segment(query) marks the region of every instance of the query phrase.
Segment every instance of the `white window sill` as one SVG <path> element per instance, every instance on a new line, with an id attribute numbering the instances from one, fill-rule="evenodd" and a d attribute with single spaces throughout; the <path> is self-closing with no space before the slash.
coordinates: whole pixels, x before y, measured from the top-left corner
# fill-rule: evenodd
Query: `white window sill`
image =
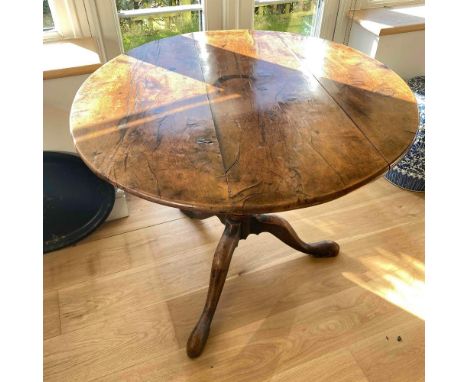
<path id="1" fill-rule="evenodd" d="M 377 36 L 389 35 L 425 30 L 425 4 L 413 6 L 401 6 L 367 9 L 352 11 L 348 12 L 348 17 L 365 29 Z"/>
<path id="2" fill-rule="evenodd" d="M 43 42 L 43 79 L 45 80 L 92 73 L 102 65 L 99 55 L 97 45 L 93 38 L 81 38 L 75 39 L 47 42 Z"/>

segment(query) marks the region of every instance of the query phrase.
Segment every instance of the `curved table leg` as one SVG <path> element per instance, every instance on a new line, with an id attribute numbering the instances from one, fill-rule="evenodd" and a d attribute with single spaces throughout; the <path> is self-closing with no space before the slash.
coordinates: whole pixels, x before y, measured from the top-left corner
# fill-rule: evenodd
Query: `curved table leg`
<path id="1" fill-rule="evenodd" d="M 232 255 L 240 240 L 241 228 L 241 222 L 233 222 L 226 220 L 225 225 L 225 229 L 215 252 L 212 265 L 211 274 L 207 298 L 201 317 L 193 330 L 187 342 L 187 355 L 191 358 L 198 357 L 202 352 L 207 340 L 211 324 L 225 281 L 228 271 Z"/>
<path id="2" fill-rule="evenodd" d="M 306 253 L 315 257 L 333 257 L 338 255 L 340 247 L 336 242 L 328 240 L 311 243 L 307 243 L 301 240 L 288 222 L 284 219 L 275 215 L 255 215 L 251 217 L 250 228 L 250 232 L 253 233 L 258 234 L 262 232 L 268 232 L 270 233 L 291 247 L 299 251 Z"/>

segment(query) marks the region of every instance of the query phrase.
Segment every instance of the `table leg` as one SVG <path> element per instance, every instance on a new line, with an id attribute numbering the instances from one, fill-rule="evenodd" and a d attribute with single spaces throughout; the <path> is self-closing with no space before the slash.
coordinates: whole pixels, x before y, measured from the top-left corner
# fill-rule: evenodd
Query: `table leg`
<path id="1" fill-rule="evenodd" d="M 232 255 L 240 239 L 241 227 L 241 223 L 237 222 L 232 222 L 226 221 L 225 225 L 225 229 L 215 252 L 212 265 L 210 281 L 206 302 L 201 316 L 190 336 L 187 343 L 187 355 L 191 358 L 198 357 L 202 352 L 207 340 L 211 324 L 225 281 L 229 268 Z"/>
<path id="2" fill-rule="evenodd" d="M 333 257 L 338 255 L 339 245 L 332 241 L 322 241 L 314 243 L 306 243 L 301 240 L 291 226 L 286 220 L 275 215 L 265 215 L 231 216 L 221 215 L 217 217 L 225 224 L 225 229 L 215 252 L 211 272 L 209 287 L 206 302 L 201 316 L 190 336 L 187 343 L 187 355 L 192 358 L 198 357 L 202 352 L 207 340 L 212 320 L 225 282 L 233 252 L 241 239 L 246 239 L 249 234 L 259 234 L 263 232 L 269 232 L 286 244 L 297 250 L 316 257 Z"/>
<path id="3" fill-rule="evenodd" d="M 336 242 L 328 240 L 311 243 L 307 243 L 302 241 L 288 222 L 284 219 L 275 215 L 255 215 L 251 217 L 250 228 L 250 233 L 258 234 L 262 232 L 268 232 L 270 233 L 291 247 L 297 250 L 315 257 L 333 257 L 338 255 L 340 247 Z"/>

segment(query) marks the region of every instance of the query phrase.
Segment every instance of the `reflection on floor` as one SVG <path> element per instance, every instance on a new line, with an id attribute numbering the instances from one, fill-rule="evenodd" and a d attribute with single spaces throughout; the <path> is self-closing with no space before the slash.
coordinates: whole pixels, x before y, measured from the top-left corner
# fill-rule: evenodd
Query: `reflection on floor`
<path id="1" fill-rule="evenodd" d="M 334 202 L 310 208 L 282 213 L 305 241 L 332 239 L 341 245 L 341 254 L 335 259 L 313 259 L 291 249 L 266 233 L 243 240 L 236 251 L 207 345 L 202 356 L 194 361 L 185 356 L 185 341 L 198 318 L 205 299 L 212 256 L 223 227 L 215 217 L 200 222 L 191 220 L 176 210 L 128 196 L 130 217 L 108 223 L 78 245 L 44 256 L 44 377 L 46 381 L 268 381 L 424 381 L 424 195 L 401 190 L 380 179 Z"/>

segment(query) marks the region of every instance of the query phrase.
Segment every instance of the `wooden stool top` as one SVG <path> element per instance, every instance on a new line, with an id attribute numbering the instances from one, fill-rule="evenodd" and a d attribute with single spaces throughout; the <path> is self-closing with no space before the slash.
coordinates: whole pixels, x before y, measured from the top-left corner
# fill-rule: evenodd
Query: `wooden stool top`
<path id="1" fill-rule="evenodd" d="M 80 88 L 73 103 L 70 120 L 72 134 L 78 151 L 85 162 L 96 174 L 128 192 L 155 202 L 180 208 L 223 214 L 251 214 L 295 209 L 329 201 L 360 187 L 388 170 L 390 164 L 399 159 L 412 142 L 418 125 L 418 111 L 413 94 L 404 81 L 386 66 L 349 47 L 319 39 L 280 32 L 236 30 L 192 33 L 151 42 L 113 59 L 92 74 Z"/>

